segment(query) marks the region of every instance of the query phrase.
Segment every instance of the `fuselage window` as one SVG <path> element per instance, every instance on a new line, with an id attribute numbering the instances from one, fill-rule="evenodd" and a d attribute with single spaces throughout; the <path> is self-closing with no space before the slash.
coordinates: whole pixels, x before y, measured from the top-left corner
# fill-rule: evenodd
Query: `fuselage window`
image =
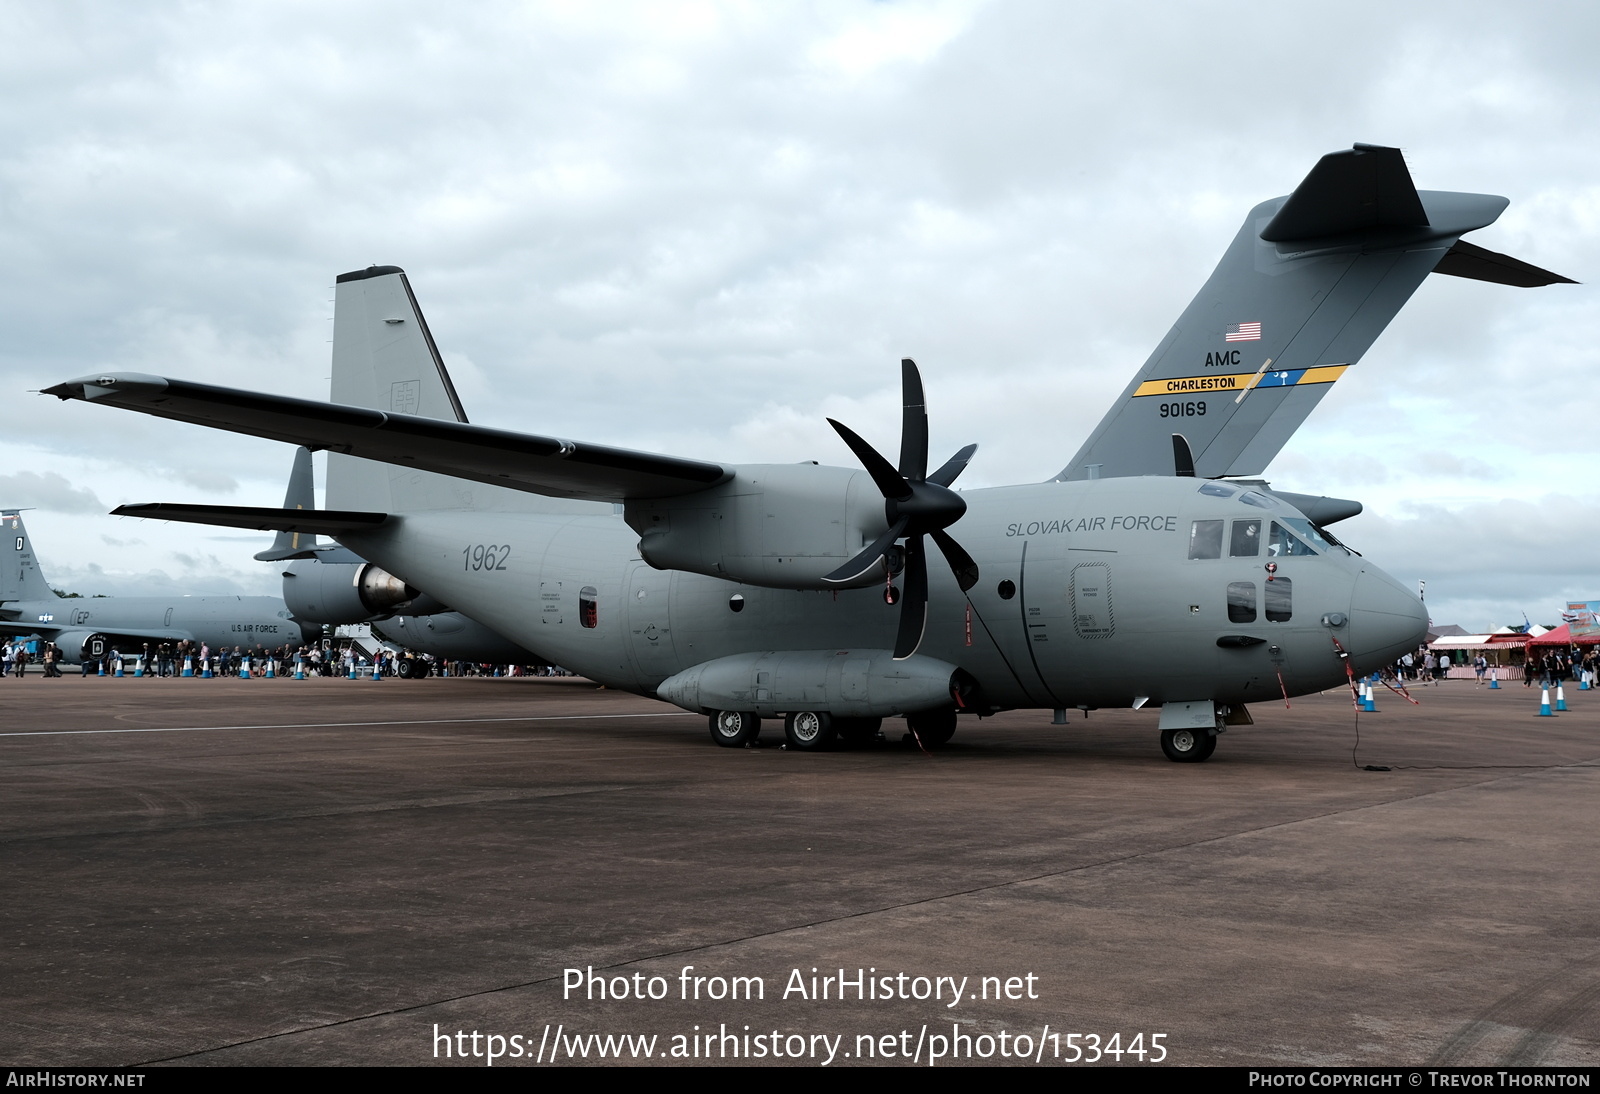
<path id="1" fill-rule="evenodd" d="M 1257 617 L 1255 584 L 1251 582 L 1232 582 L 1227 587 L 1228 616 L 1231 623 L 1254 623 Z"/>
<path id="2" fill-rule="evenodd" d="M 1192 523 L 1188 558 L 1192 560 L 1199 559 L 1217 559 L 1221 557 L 1224 520 L 1200 520 Z"/>
<path id="3" fill-rule="evenodd" d="M 579 617 L 581 626 L 588 629 L 595 629 L 598 624 L 598 593 L 596 588 L 592 586 L 583 586 L 579 593 Z"/>
<path id="4" fill-rule="evenodd" d="M 1200 486 L 1199 491 L 1202 495 L 1225 498 L 1233 497 L 1237 491 L 1230 487 L 1215 482 L 1206 482 Z"/>
<path id="5" fill-rule="evenodd" d="M 1264 604 L 1266 619 L 1271 622 L 1289 622 L 1292 614 L 1292 581 L 1281 576 L 1265 584 Z"/>
<path id="6" fill-rule="evenodd" d="M 1252 491 L 1248 491 L 1240 495 L 1239 500 L 1247 504 L 1264 509 L 1274 508 L 1276 503 L 1265 495 Z"/>
<path id="7" fill-rule="evenodd" d="M 1316 555 L 1316 552 L 1311 547 L 1294 535 L 1282 525 L 1275 521 L 1272 524 L 1272 536 L 1268 552 L 1271 557 L 1302 556 Z"/>
<path id="8" fill-rule="evenodd" d="M 1233 521 L 1230 542 L 1230 557 L 1255 557 L 1259 554 L 1261 520 L 1257 519 Z"/>

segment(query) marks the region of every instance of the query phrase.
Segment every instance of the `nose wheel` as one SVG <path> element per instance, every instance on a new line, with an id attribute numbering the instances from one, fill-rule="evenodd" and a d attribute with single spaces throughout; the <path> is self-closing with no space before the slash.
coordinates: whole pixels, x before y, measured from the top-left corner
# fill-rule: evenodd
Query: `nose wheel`
<path id="1" fill-rule="evenodd" d="M 1208 759 L 1215 750 L 1217 737 L 1202 729 L 1181 728 L 1162 731 L 1160 735 L 1161 747 L 1168 759 L 1177 762 L 1197 763 Z"/>

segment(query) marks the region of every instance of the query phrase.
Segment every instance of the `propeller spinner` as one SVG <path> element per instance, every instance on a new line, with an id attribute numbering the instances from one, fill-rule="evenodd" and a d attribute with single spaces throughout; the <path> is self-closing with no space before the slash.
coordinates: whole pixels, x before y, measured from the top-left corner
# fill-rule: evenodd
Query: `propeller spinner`
<path id="1" fill-rule="evenodd" d="M 928 429 L 924 393 L 918 369 L 911 359 L 902 359 L 903 412 L 901 450 L 898 470 L 851 429 L 830 418 L 829 422 L 861 462 L 884 496 L 888 529 L 850 561 L 823 578 L 823 582 L 847 585 L 883 562 L 888 551 L 900 538 L 905 537 L 905 586 L 894 656 L 898 661 L 910 657 L 919 646 L 926 626 L 928 585 L 923 535 L 932 535 L 964 593 L 979 581 L 979 567 L 967 552 L 942 529 L 958 521 L 967 509 L 964 498 L 949 488 L 976 452 L 977 444 L 965 446 L 935 472 L 928 474 Z"/>

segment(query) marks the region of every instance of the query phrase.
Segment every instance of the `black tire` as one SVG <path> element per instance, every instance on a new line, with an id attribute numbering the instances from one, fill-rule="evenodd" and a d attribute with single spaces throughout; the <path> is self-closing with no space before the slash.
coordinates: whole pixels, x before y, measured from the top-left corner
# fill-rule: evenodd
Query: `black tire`
<path id="1" fill-rule="evenodd" d="M 835 731 L 839 739 L 851 744 L 866 744 L 875 740 L 881 728 L 882 718 L 843 718 L 835 717 L 834 722 Z"/>
<path id="2" fill-rule="evenodd" d="M 785 720 L 785 735 L 790 748 L 805 751 L 816 751 L 828 748 L 835 736 L 835 726 L 831 715 L 825 712 L 811 711 L 802 711 L 789 714 Z"/>
<path id="3" fill-rule="evenodd" d="M 907 716 L 906 720 L 908 728 L 923 748 L 930 749 L 941 747 L 950 741 L 957 729 L 957 715 L 955 711 L 947 709 L 921 712 Z"/>
<path id="4" fill-rule="evenodd" d="M 709 727 L 712 740 L 719 745 L 726 747 L 741 747 L 756 740 L 760 731 L 760 720 L 753 712 L 720 711 L 712 714 L 709 719 Z"/>
<path id="5" fill-rule="evenodd" d="M 1216 749 L 1216 736 L 1202 729 L 1177 729 L 1161 731 L 1160 737 L 1162 750 L 1169 760 L 1176 762 L 1202 762 L 1209 758 Z"/>

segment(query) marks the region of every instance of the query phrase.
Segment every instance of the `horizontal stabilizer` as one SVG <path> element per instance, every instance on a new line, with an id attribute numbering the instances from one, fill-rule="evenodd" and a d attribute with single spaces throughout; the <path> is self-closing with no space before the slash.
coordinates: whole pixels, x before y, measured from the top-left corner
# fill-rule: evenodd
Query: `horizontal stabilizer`
<path id="1" fill-rule="evenodd" d="M 1322 527 L 1360 514 L 1364 507 L 1360 501 L 1322 496 L 1315 496 L 1279 490 L 1268 489 L 1268 493 L 1280 498 L 1297 509 L 1315 524 Z"/>
<path id="2" fill-rule="evenodd" d="M 155 376 L 125 373 L 79 378 L 45 389 L 44 394 L 115 406 L 165 418 L 331 451 L 538 494 L 601 501 L 672 497 L 695 493 L 732 478 L 732 471 L 718 464 L 488 428 L 461 422 L 251 392 Z"/>
<path id="3" fill-rule="evenodd" d="M 111 515 L 138 517 L 243 529 L 331 536 L 374 529 L 389 519 L 387 514 L 345 511 L 175 504 L 169 503 L 148 503 L 118 506 Z"/>
<path id="4" fill-rule="evenodd" d="M 1458 240 L 1439 262 L 1432 272 L 1517 287 L 1540 287 L 1552 284 L 1577 284 L 1573 280 L 1506 255 L 1491 251 L 1467 242 Z"/>
<path id="5" fill-rule="evenodd" d="M 1383 228 L 1428 227 L 1429 219 L 1399 149 L 1358 144 L 1349 149 L 1324 155 L 1263 230 L 1260 238 L 1272 242 L 1325 238 Z"/>

